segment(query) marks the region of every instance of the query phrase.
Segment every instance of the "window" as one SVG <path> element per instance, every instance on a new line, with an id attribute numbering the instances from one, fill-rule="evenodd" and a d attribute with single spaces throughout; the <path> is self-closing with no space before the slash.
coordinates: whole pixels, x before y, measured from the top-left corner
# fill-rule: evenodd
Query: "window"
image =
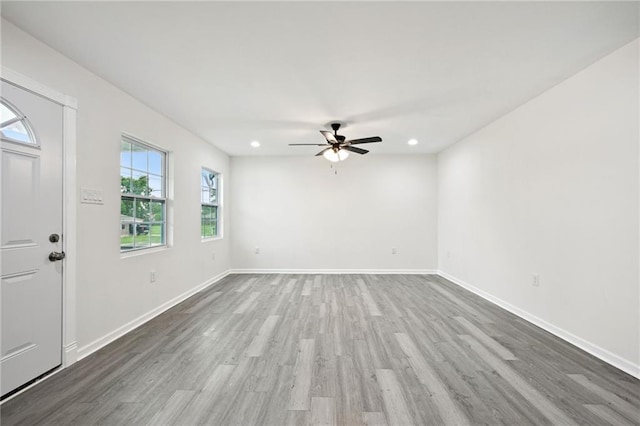
<path id="1" fill-rule="evenodd" d="M 35 136 L 25 116 L 3 99 L 0 102 L 0 133 L 3 139 L 12 142 L 29 145 L 38 146 Z"/>
<path id="2" fill-rule="evenodd" d="M 210 170 L 203 168 L 201 171 L 201 236 L 203 239 L 216 237 L 219 236 L 219 213 L 218 209 L 220 204 L 219 181 L 219 174 Z"/>
<path id="3" fill-rule="evenodd" d="M 121 180 L 120 248 L 122 252 L 166 245 L 166 153 L 128 136 L 123 136 L 121 142 L 120 162 Z"/>

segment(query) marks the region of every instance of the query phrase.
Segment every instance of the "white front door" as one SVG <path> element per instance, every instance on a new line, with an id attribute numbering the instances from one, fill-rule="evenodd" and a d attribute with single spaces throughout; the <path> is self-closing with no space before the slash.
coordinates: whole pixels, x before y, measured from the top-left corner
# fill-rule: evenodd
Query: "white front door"
<path id="1" fill-rule="evenodd" d="M 0 369 L 1 395 L 5 395 L 61 364 L 62 348 L 62 303 L 63 233 L 62 224 L 63 106 L 3 81 L 0 92 L 1 102 L 1 166 L 1 231 L 0 236 L 1 296 L 1 364 Z"/>

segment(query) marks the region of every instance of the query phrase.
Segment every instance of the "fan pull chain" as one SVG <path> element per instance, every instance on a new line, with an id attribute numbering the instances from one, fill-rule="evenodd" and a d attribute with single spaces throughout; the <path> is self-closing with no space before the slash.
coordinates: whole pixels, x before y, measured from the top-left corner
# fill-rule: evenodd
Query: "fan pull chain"
<path id="1" fill-rule="evenodd" d="M 338 170 L 337 163 L 334 167 L 334 164 L 330 164 L 330 168 L 333 169 L 334 173 L 334 175 L 337 175 L 338 174 Z"/>

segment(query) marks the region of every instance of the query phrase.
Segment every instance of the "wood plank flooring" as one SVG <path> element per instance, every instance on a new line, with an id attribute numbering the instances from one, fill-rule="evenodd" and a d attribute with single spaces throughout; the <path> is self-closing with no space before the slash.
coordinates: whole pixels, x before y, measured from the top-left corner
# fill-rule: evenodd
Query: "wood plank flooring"
<path id="1" fill-rule="evenodd" d="M 231 275 L 97 352 L 0 406 L 2 426 L 50 424 L 99 425 L 335 425 L 528 425 L 640 425 L 640 381 L 437 276 L 401 275 Z"/>

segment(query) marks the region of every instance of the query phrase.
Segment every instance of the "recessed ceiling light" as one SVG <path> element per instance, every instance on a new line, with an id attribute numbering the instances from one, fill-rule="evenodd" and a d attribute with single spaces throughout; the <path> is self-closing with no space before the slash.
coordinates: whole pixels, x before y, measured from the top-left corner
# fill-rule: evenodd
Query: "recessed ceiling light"
<path id="1" fill-rule="evenodd" d="M 411 139 L 408 141 L 408 145 L 409 145 L 413 146 L 418 144 L 418 141 L 415 139 Z"/>
<path id="2" fill-rule="evenodd" d="M 260 147 L 260 142 L 258 141 L 253 141 L 249 144 L 253 147 L 256 148 Z"/>

